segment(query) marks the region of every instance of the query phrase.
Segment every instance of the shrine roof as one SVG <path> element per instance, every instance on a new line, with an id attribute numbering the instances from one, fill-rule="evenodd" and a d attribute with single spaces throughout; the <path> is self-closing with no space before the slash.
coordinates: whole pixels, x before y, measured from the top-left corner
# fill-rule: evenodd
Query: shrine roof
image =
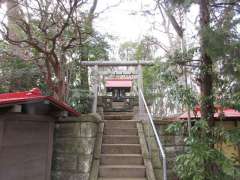
<path id="1" fill-rule="evenodd" d="M 71 107 L 64 102 L 61 102 L 55 99 L 54 97 L 50 96 L 43 96 L 41 90 L 37 88 L 33 88 L 32 90 L 28 91 L 19 92 L 9 93 L 0 94 L 0 106 L 4 105 L 8 105 L 26 103 L 36 101 L 40 101 L 47 100 L 60 109 L 67 111 L 70 115 L 75 116 L 79 116 L 80 114 Z"/>
<path id="2" fill-rule="evenodd" d="M 128 78 L 112 78 L 114 79 L 110 79 L 106 80 L 106 82 L 105 86 L 108 88 L 114 88 L 112 87 L 117 88 L 131 88 L 132 86 L 132 79 Z"/>

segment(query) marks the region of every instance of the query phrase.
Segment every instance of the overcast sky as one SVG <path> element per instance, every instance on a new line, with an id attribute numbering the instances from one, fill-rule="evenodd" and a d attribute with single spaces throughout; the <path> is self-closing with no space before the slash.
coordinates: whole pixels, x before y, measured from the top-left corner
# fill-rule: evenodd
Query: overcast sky
<path id="1" fill-rule="evenodd" d="M 153 5 L 152 0 L 122 0 L 120 4 L 117 3 L 121 0 L 100 0 L 98 5 L 97 12 L 101 11 L 107 7 L 114 5 L 118 5 L 107 10 L 103 13 L 95 20 L 95 26 L 96 30 L 102 33 L 107 33 L 118 38 L 113 41 L 115 42 L 110 42 L 114 50 L 113 55 L 116 58 L 119 45 L 124 42 L 129 41 L 137 41 L 141 40 L 143 36 L 149 34 L 151 26 L 150 25 L 150 20 L 146 17 L 141 16 L 139 12 L 145 9 L 145 8 L 149 8 Z M 138 12 L 136 13 L 133 12 Z"/>
<path id="2" fill-rule="evenodd" d="M 168 45 L 168 40 L 165 33 L 159 32 L 164 29 L 161 26 L 162 19 L 160 15 L 156 15 L 152 16 L 151 15 L 145 16 L 142 15 L 141 11 L 149 10 L 153 10 L 155 5 L 154 0 L 122 0 L 118 6 L 113 7 L 109 9 L 103 13 L 95 20 L 95 27 L 99 32 L 103 33 L 107 33 L 119 38 L 114 41 L 115 42 L 110 42 L 112 46 L 115 50 L 113 56 L 116 56 L 118 49 L 119 45 L 124 42 L 129 41 L 140 41 L 143 37 L 147 35 L 151 35 L 156 37 L 164 44 Z M 193 7 L 191 11 L 188 16 L 188 21 L 187 25 L 188 27 L 187 34 L 188 38 L 192 37 L 196 32 L 195 26 L 192 24 L 195 22 L 198 11 L 197 7 Z M 101 11 L 107 7 L 118 4 L 119 0 L 100 0 L 98 5 L 97 12 Z M 158 28 L 160 31 L 153 30 L 152 22 L 156 22 L 159 24 Z M 157 12 L 156 10 L 151 12 Z M 171 32 L 174 33 L 174 31 Z"/>
<path id="3" fill-rule="evenodd" d="M 150 21 L 148 17 L 144 17 L 139 14 L 135 14 L 133 15 L 134 12 L 139 12 L 142 10 L 146 9 L 148 7 L 150 8 L 153 4 L 153 0 L 122 0 L 122 1 L 118 6 L 114 7 L 111 8 L 100 15 L 96 20 L 95 26 L 98 30 L 102 32 L 106 32 L 113 35 L 118 36 L 120 41 L 122 42 L 127 41 L 133 41 L 141 39 L 143 36 L 149 32 L 150 25 Z M 98 6 L 98 11 L 100 11 L 105 8 L 112 5 L 117 4 L 118 0 L 100 0 Z"/>

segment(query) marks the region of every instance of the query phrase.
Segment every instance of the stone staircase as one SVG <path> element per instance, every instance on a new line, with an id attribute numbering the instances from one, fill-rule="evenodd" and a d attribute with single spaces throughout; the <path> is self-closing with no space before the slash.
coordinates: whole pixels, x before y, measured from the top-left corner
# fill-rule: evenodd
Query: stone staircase
<path id="1" fill-rule="evenodd" d="M 134 115 L 132 112 L 104 112 L 104 125 L 102 141 L 100 158 L 100 162 L 98 174 L 98 180 L 147 180 L 148 168 L 146 168 L 145 162 L 142 153 L 142 148 L 139 137 L 138 132 L 137 125 L 138 121 L 133 119 Z"/>

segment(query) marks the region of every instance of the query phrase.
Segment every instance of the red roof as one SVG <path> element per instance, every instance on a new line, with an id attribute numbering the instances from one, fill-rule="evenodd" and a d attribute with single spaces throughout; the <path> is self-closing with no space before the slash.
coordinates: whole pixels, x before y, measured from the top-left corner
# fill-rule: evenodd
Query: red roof
<path id="1" fill-rule="evenodd" d="M 64 102 L 61 102 L 50 96 L 43 96 L 41 90 L 37 88 L 33 88 L 33 89 L 29 91 L 10 93 L 0 94 L 0 105 L 14 104 L 18 104 L 24 102 L 35 101 L 44 100 L 48 100 L 53 104 L 59 108 L 67 111 L 73 116 L 79 116 L 80 114 Z"/>
<path id="2" fill-rule="evenodd" d="M 130 79 L 110 79 L 106 81 L 106 86 L 107 88 L 118 87 L 118 88 L 120 87 L 127 88 L 131 88 L 132 86 L 132 80 Z"/>
<path id="3" fill-rule="evenodd" d="M 222 109 L 218 106 L 216 106 L 216 112 L 214 114 L 214 118 L 218 118 L 222 116 L 221 112 L 222 113 L 223 111 L 223 117 L 228 118 L 240 118 L 240 112 L 234 109 L 228 108 L 224 108 L 221 110 Z M 194 111 L 195 112 L 191 111 L 190 113 L 190 117 L 193 118 L 201 118 L 201 115 L 200 108 L 197 106 Z M 187 119 L 188 117 L 188 112 L 186 112 L 184 113 L 177 118 L 181 119 Z"/>

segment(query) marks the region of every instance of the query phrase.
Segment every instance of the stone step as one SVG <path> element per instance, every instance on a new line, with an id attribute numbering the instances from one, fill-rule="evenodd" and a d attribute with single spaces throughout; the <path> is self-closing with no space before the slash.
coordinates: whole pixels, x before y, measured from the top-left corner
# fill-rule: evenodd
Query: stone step
<path id="1" fill-rule="evenodd" d="M 141 154 L 141 148 L 140 144 L 102 144 L 102 154 Z"/>
<path id="2" fill-rule="evenodd" d="M 134 113 L 133 112 L 129 112 L 124 111 L 120 112 L 104 112 L 104 115 L 123 115 L 134 116 Z"/>
<path id="3" fill-rule="evenodd" d="M 103 137 L 103 141 L 101 141 L 105 144 L 139 144 L 139 137 L 137 136 L 121 135 L 104 135 Z"/>
<path id="4" fill-rule="evenodd" d="M 111 121 L 107 120 L 109 121 L 104 120 L 104 127 L 108 129 L 115 128 L 122 128 L 120 129 L 129 128 L 134 128 L 138 127 L 136 125 L 137 121 L 135 120 L 117 120 Z"/>
<path id="5" fill-rule="evenodd" d="M 105 128 L 103 134 L 106 135 L 138 135 L 138 131 L 137 128 L 125 128 L 127 129 L 123 128 L 125 129 L 117 128 L 110 128 L 112 129 Z"/>
<path id="6" fill-rule="evenodd" d="M 98 180 L 148 180 L 145 178 L 98 178 Z"/>
<path id="7" fill-rule="evenodd" d="M 129 177 L 127 178 L 138 177 L 145 177 L 146 175 L 146 170 L 144 166 L 142 165 L 100 165 L 99 170 L 99 176 L 101 177 L 118 178 Z"/>
<path id="8" fill-rule="evenodd" d="M 133 119 L 133 116 L 131 115 L 104 115 L 104 120 L 129 120 Z"/>
<path id="9" fill-rule="evenodd" d="M 100 161 L 102 165 L 142 165 L 143 163 L 143 158 L 141 154 L 101 154 L 101 158 Z"/>

